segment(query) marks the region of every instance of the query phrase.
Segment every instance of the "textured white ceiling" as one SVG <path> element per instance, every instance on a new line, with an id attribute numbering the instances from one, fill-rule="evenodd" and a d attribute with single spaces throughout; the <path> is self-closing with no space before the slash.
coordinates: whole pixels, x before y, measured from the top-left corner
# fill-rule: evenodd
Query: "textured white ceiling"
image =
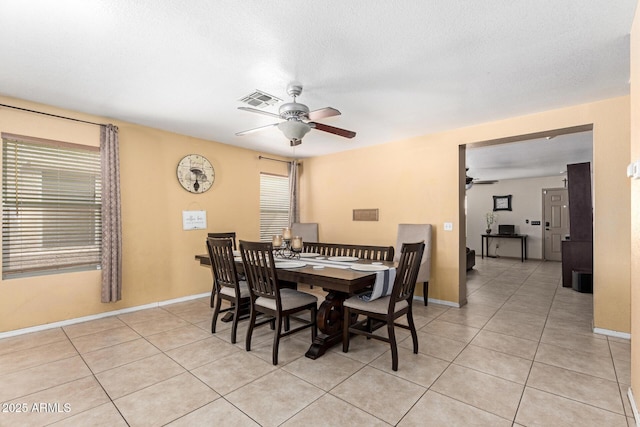
<path id="1" fill-rule="evenodd" d="M 637 0 L 443 0 L 439 1 L 407 0 L 400 2 L 365 0 L 286 1 L 232 0 L 92 0 L 1 0 L 0 5 L 0 94 L 31 100 L 275 154 L 306 157 L 382 143 L 469 125 L 627 94 L 629 90 L 629 32 Z M 295 79 L 305 86 L 298 100 L 313 109 L 332 106 L 343 114 L 320 122 L 358 132 L 352 141 L 312 129 L 295 152 L 277 128 L 237 138 L 235 132 L 273 123 L 273 118 L 237 110 L 239 98 L 258 88 L 288 101 L 286 85 Z"/>
<path id="2" fill-rule="evenodd" d="M 556 136 L 550 139 L 543 138 L 477 148 L 467 148 L 466 157 L 467 175 L 481 181 L 552 176 L 566 174 L 566 165 L 572 163 L 592 162 L 593 158 L 593 150 L 592 131 Z"/>

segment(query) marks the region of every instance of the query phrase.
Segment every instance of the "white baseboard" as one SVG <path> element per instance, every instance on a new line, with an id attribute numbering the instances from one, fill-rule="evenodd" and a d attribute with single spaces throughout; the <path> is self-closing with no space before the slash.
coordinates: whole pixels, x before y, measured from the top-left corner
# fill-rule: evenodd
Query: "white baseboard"
<path id="1" fill-rule="evenodd" d="M 640 415 L 638 411 L 637 405 L 636 405 L 631 387 L 629 387 L 627 394 L 631 405 L 635 421 L 636 421 L 636 427 L 640 427 Z"/>
<path id="2" fill-rule="evenodd" d="M 429 303 L 433 303 L 452 307 L 459 308 L 460 308 L 460 304 L 449 301 L 430 298 L 428 298 L 427 302 Z M 414 300 L 418 300 L 424 303 L 424 297 L 418 296 L 414 296 Z"/>
<path id="3" fill-rule="evenodd" d="M 593 328 L 593 332 L 599 334 L 630 340 L 631 338 L 631 334 L 629 333 L 614 331 L 606 329 L 598 328 Z"/>
<path id="4" fill-rule="evenodd" d="M 35 332 L 66 326 L 116 315 L 128 313 L 151 308 L 155 308 L 171 304 L 210 296 L 210 292 L 207 293 L 192 295 L 169 300 L 163 301 L 132 307 L 125 308 L 77 318 L 41 325 L 15 330 L 0 333 L 0 339 Z"/>
<path id="5" fill-rule="evenodd" d="M 189 301 L 195 299 L 207 297 L 211 297 L 211 292 L 206 292 L 208 293 L 205 293 L 193 295 L 177 298 L 169 300 L 157 302 L 158 306 L 163 306 L 181 302 Z"/>

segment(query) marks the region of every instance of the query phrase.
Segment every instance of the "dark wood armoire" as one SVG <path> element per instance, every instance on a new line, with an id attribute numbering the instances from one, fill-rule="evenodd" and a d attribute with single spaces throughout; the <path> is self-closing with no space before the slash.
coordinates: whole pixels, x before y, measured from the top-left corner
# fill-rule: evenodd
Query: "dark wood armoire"
<path id="1" fill-rule="evenodd" d="M 593 267 L 593 216 L 592 193 L 590 163 L 571 164 L 567 165 L 570 232 L 569 240 L 562 241 L 562 279 L 563 287 L 572 287 L 572 272 L 576 271 L 592 273 Z"/>

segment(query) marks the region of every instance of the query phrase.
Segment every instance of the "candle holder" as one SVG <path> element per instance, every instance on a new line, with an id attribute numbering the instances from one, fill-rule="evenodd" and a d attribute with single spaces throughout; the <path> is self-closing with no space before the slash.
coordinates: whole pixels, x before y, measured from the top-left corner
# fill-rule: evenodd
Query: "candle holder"
<path id="1" fill-rule="evenodd" d="M 286 238 L 280 235 L 273 236 L 272 242 L 274 251 L 274 255 L 279 258 L 295 259 L 299 259 L 302 251 L 302 238 L 298 236 L 291 238 Z"/>

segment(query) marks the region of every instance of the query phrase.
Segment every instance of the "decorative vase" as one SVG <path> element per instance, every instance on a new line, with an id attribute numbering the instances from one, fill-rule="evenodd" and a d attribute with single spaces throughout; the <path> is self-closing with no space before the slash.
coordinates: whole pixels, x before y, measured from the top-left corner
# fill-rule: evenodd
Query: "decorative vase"
<path id="1" fill-rule="evenodd" d="M 491 231 L 493 231 L 489 228 L 485 230 L 486 232 L 486 234 L 491 234 Z"/>

